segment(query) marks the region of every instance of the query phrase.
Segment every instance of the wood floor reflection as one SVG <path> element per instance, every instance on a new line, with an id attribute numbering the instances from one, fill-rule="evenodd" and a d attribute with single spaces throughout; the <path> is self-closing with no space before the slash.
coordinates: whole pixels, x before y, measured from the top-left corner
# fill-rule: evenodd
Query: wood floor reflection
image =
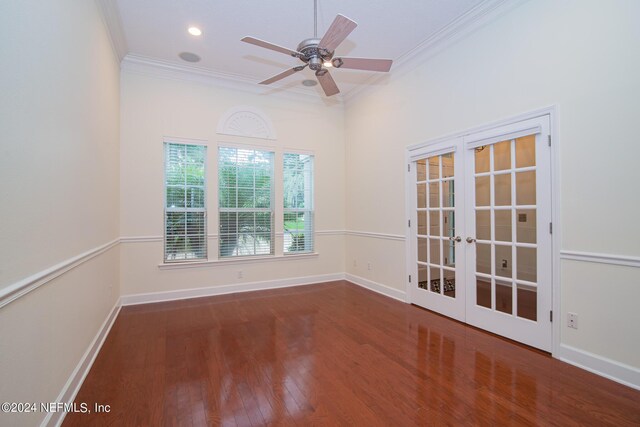
<path id="1" fill-rule="evenodd" d="M 68 414 L 64 426 L 109 425 L 119 426 L 294 425 L 539 425 L 640 425 L 640 396 L 639 392 L 561 362 L 548 355 L 505 340 L 407 304 L 398 302 L 343 281 L 308 286 L 127 307 L 123 308 L 75 401 L 110 405 L 110 413 Z"/>

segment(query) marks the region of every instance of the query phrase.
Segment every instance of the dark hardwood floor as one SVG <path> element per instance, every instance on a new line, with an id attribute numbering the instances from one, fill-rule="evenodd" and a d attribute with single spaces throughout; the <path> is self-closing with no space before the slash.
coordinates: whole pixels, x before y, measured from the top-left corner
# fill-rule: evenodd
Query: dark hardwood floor
<path id="1" fill-rule="evenodd" d="M 402 426 L 407 425 L 549 425 L 567 426 L 590 425 L 640 425 L 640 392 L 553 359 L 549 355 L 493 336 L 411 305 L 401 303 L 345 282 L 333 282 L 324 284 L 127 307 L 122 309 L 75 402 L 110 405 L 110 413 L 68 414 L 64 426 L 111 425 L 115 426 L 298 425 Z"/>

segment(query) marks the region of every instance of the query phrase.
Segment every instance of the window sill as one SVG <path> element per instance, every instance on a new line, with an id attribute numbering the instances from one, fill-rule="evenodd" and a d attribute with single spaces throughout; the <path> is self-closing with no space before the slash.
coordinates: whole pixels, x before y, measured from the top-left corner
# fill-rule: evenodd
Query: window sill
<path id="1" fill-rule="evenodd" d="M 279 255 L 263 256 L 248 256 L 210 260 L 179 262 L 163 263 L 158 265 L 158 268 L 162 270 L 178 269 L 199 268 L 218 265 L 234 264 L 256 263 L 289 260 L 295 260 L 318 257 L 320 253 L 314 252 L 309 253 Z"/>

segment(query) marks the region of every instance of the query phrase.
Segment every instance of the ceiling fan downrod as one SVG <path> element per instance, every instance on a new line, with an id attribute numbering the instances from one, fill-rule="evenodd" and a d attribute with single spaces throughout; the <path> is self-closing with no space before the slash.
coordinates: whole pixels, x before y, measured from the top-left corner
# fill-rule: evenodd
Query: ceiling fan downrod
<path id="1" fill-rule="evenodd" d="M 317 0 L 314 0 L 314 38 L 317 38 Z"/>

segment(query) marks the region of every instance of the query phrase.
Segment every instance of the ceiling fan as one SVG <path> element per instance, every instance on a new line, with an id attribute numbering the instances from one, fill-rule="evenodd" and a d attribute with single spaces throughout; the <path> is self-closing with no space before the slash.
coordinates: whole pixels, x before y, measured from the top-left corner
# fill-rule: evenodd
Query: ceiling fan
<path id="1" fill-rule="evenodd" d="M 357 26 L 356 22 L 342 15 L 338 14 L 329 28 L 322 38 L 317 38 L 317 0 L 314 0 L 314 37 L 306 39 L 299 43 L 296 50 L 291 49 L 249 36 L 242 38 L 241 41 L 286 54 L 301 60 L 305 64 L 296 66 L 259 83 L 268 85 L 309 67 L 315 74 L 326 96 L 331 96 L 340 92 L 328 69 L 332 67 L 381 72 L 389 72 L 393 60 L 385 59 L 359 58 L 349 57 L 334 57 L 335 50 Z"/>

